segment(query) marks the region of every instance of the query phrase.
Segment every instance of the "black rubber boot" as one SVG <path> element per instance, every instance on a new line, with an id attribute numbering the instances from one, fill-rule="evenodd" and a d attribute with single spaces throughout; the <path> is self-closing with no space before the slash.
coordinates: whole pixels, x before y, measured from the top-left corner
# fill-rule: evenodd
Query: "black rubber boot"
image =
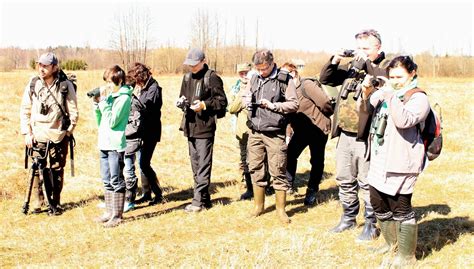
<path id="1" fill-rule="evenodd" d="M 364 242 L 370 241 L 376 239 L 380 234 L 380 230 L 376 227 L 375 223 L 370 222 L 366 221 L 363 229 L 361 233 L 357 238 L 356 241 L 361 243 Z"/>
<path id="2" fill-rule="evenodd" d="M 147 192 L 149 193 L 144 193 L 140 198 L 135 201 L 135 204 L 141 204 L 152 200 L 151 193 L 152 192 Z"/>
<path id="3" fill-rule="evenodd" d="M 316 204 L 317 200 L 317 192 L 319 191 L 311 188 L 307 188 L 306 193 L 306 195 L 304 201 L 304 205 L 309 206 L 313 206 Z"/>
<path id="4" fill-rule="evenodd" d="M 356 224 L 356 217 L 359 207 L 358 209 L 358 204 L 354 205 L 348 205 L 343 203 L 342 205 L 343 209 L 343 214 L 341 217 L 340 221 L 335 227 L 330 230 L 330 232 L 336 233 L 340 233 L 346 230 L 355 228 Z"/>
<path id="5" fill-rule="evenodd" d="M 250 173 L 244 173 L 244 177 L 246 185 L 247 190 L 241 195 L 240 200 L 251 200 L 253 197 L 254 196 L 252 183 Z"/>

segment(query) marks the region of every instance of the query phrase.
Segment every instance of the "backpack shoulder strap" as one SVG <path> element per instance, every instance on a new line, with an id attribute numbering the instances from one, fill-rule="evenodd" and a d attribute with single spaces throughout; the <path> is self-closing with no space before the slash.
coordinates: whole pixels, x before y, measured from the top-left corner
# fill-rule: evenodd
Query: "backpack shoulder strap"
<path id="1" fill-rule="evenodd" d="M 187 84 L 191 79 L 192 73 L 191 72 L 187 72 L 189 73 L 186 73 L 184 77 L 184 80 Z"/>
<path id="2" fill-rule="evenodd" d="M 205 74 L 204 77 L 204 88 L 208 89 L 210 84 L 209 80 L 210 82 L 210 77 L 213 72 L 215 72 L 214 70 L 210 69 L 208 69 Z"/>
<path id="3" fill-rule="evenodd" d="M 427 95 L 425 91 L 419 88 L 413 88 L 415 89 L 408 90 L 405 94 L 403 98 L 403 103 L 405 104 L 411 97 L 414 93 L 420 92 L 425 94 L 426 95 Z"/>
<path id="4" fill-rule="evenodd" d="M 31 99 L 33 95 L 36 96 L 35 88 L 36 84 L 39 79 L 39 78 L 40 77 L 37 76 L 33 77 L 30 83 L 30 90 L 29 94 L 30 98 Z"/>
<path id="5" fill-rule="evenodd" d="M 277 79 L 280 83 L 281 90 L 283 94 L 286 92 L 286 89 L 288 85 L 290 78 L 291 78 L 288 72 L 289 71 L 279 69 L 278 72 Z"/>

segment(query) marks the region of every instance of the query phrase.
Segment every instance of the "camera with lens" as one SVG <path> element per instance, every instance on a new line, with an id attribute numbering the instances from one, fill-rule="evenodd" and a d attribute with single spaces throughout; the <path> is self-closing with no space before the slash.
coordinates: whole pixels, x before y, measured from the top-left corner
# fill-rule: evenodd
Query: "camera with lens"
<path id="1" fill-rule="evenodd" d="M 189 100 L 184 96 L 182 96 L 177 100 L 176 105 L 176 106 L 184 111 L 186 111 L 190 106 Z"/>
<path id="2" fill-rule="evenodd" d="M 383 86 L 384 82 L 382 79 L 375 77 L 373 77 L 370 81 L 370 83 L 374 88 L 378 88 L 382 86 Z"/>
<path id="3" fill-rule="evenodd" d="M 345 57 L 354 57 L 354 54 L 355 50 L 347 49 L 343 51 L 342 56 Z"/>
<path id="4" fill-rule="evenodd" d="M 86 93 L 89 98 L 93 98 L 96 97 L 96 98 L 100 96 L 100 88 L 96 88 Z"/>

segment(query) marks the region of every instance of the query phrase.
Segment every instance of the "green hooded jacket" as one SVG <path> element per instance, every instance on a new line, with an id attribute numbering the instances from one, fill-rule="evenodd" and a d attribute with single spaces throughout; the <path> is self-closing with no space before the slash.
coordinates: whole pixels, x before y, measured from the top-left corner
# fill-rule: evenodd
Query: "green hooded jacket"
<path id="1" fill-rule="evenodd" d="M 115 150 L 119 152 L 125 151 L 126 145 L 125 129 L 127 124 L 131 105 L 131 94 L 133 90 L 130 86 L 124 85 L 117 92 L 109 94 L 103 101 L 99 102 L 98 106 L 95 111 L 97 122 L 99 127 L 98 136 L 98 146 L 100 150 Z"/>

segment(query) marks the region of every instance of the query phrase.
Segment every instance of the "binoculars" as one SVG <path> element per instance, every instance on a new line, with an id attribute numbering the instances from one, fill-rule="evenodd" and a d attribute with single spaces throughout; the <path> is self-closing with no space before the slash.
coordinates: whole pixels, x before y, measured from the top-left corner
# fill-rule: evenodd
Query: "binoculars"
<path id="1" fill-rule="evenodd" d="M 89 98 L 98 97 L 100 96 L 100 88 L 96 88 L 86 93 Z"/>

